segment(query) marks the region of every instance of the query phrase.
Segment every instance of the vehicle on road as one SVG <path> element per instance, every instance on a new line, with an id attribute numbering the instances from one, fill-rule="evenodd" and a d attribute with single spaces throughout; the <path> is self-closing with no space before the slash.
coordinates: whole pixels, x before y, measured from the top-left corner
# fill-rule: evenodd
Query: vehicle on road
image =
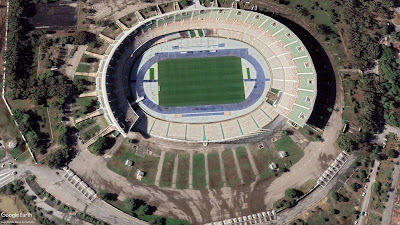
<path id="1" fill-rule="evenodd" d="M 362 194 L 363 198 L 366 194 L 364 191 Z"/>
<path id="2" fill-rule="evenodd" d="M 367 212 L 363 211 L 365 212 L 362 212 L 362 216 L 367 216 Z"/>

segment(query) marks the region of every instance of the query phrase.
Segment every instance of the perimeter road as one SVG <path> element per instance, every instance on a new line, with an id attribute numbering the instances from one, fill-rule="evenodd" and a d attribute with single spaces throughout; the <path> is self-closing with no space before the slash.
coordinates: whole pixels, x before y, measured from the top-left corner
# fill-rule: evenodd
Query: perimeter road
<path id="1" fill-rule="evenodd" d="M 377 172 L 377 168 L 379 167 L 380 162 L 375 160 L 374 162 L 374 166 L 371 173 L 370 174 L 370 181 L 366 184 L 367 188 L 365 191 L 366 195 L 365 195 L 363 200 L 361 204 L 360 213 L 361 213 L 360 218 L 359 224 L 361 225 L 365 224 L 368 220 L 364 220 L 368 217 L 362 215 L 363 212 L 367 212 L 371 198 L 372 187 L 375 181 Z"/>
<path id="2" fill-rule="evenodd" d="M 392 188 L 393 192 L 389 193 L 389 197 L 388 201 L 385 206 L 385 209 L 383 213 L 381 224 L 383 225 L 390 224 L 392 216 L 392 212 L 396 195 L 398 190 L 397 189 L 398 182 L 400 178 L 399 176 L 400 172 L 399 160 L 397 159 L 395 164 L 394 166 L 394 170 L 392 178 L 393 180 L 391 187 L 391 190 Z"/>

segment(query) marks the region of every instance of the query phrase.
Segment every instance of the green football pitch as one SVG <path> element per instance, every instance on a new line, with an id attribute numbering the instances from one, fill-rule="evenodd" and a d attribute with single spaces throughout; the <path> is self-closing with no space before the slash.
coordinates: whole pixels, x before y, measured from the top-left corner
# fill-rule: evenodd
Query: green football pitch
<path id="1" fill-rule="evenodd" d="M 241 62 L 241 58 L 232 56 L 224 57 L 197 58 L 177 59 L 169 59 L 158 62 L 158 67 L 159 101 L 159 105 L 167 107 L 205 105 L 236 103 L 244 101 L 245 97 L 242 67 Z"/>

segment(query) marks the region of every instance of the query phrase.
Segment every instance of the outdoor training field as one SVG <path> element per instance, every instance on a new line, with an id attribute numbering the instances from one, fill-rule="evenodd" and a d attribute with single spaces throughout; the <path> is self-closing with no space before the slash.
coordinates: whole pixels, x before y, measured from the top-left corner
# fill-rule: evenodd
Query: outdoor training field
<path id="1" fill-rule="evenodd" d="M 237 103 L 245 100 L 245 96 L 242 69 L 241 57 L 228 56 L 224 57 L 196 58 L 161 60 L 158 64 L 159 105 L 166 107 L 205 105 Z"/>

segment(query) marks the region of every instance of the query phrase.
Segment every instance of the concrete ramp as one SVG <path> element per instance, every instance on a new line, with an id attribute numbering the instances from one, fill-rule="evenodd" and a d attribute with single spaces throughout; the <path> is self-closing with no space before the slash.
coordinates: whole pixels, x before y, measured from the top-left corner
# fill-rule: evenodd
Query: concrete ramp
<path id="1" fill-rule="evenodd" d="M 99 36 L 100 38 L 104 40 L 110 44 L 113 44 L 115 40 L 105 35 L 100 33 Z"/>
<path id="2" fill-rule="evenodd" d="M 90 56 L 101 60 L 105 58 L 104 55 L 99 54 L 90 52 L 89 51 L 85 51 L 84 55 L 85 54 Z"/>
<path id="3" fill-rule="evenodd" d="M 92 77 L 97 77 L 98 75 L 98 73 L 96 72 L 86 73 L 88 72 L 75 72 L 75 75 L 78 75 Z"/>
<path id="4" fill-rule="evenodd" d="M 85 92 L 83 93 L 78 96 L 79 98 L 88 97 L 94 97 L 98 95 L 96 90 L 92 91 Z"/>
<path id="5" fill-rule="evenodd" d="M 75 124 L 79 123 L 88 119 L 96 117 L 103 114 L 103 110 L 97 110 L 93 112 L 85 115 L 85 116 L 78 118 L 75 120 Z"/>
<path id="6" fill-rule="evenodd" d="M 135 14 L 139 22 L 141 22 L 145 20 L 141 13 L 139 11 L 135 11 Z"/>
<path id="7" fill-rule="evenodd" d="M 86 147 L 88 147 L 92 145 L 99 137 L 105 136 L 110 133 L 114 131 L 115 131 L 115 130 L 114 126 L 111 125 L 109 126 L 105 129 L 101 131 L 98 135 L 91 139 L 86 143 L 85 144 Z"/>
<path id="8" fill-rule="evenodd" d="M 163 14 L 159 6 L 157 4 L 156 9 L 157 15 L 159 15 Z"/>
<path id="9" fill-rule="evenodd" d="M 174 3 L 174 11 L 179 11 L 180 9 L 180 7 L 178 2 L 174 2 L 173 5 Z"/>
<path id="10" fill-rule="evenodd" d="M 116 24 L 124 31 L 128 30 L 128 27 L 124 24 L 118 19 L 117 21 L 116 19 Z"/>

